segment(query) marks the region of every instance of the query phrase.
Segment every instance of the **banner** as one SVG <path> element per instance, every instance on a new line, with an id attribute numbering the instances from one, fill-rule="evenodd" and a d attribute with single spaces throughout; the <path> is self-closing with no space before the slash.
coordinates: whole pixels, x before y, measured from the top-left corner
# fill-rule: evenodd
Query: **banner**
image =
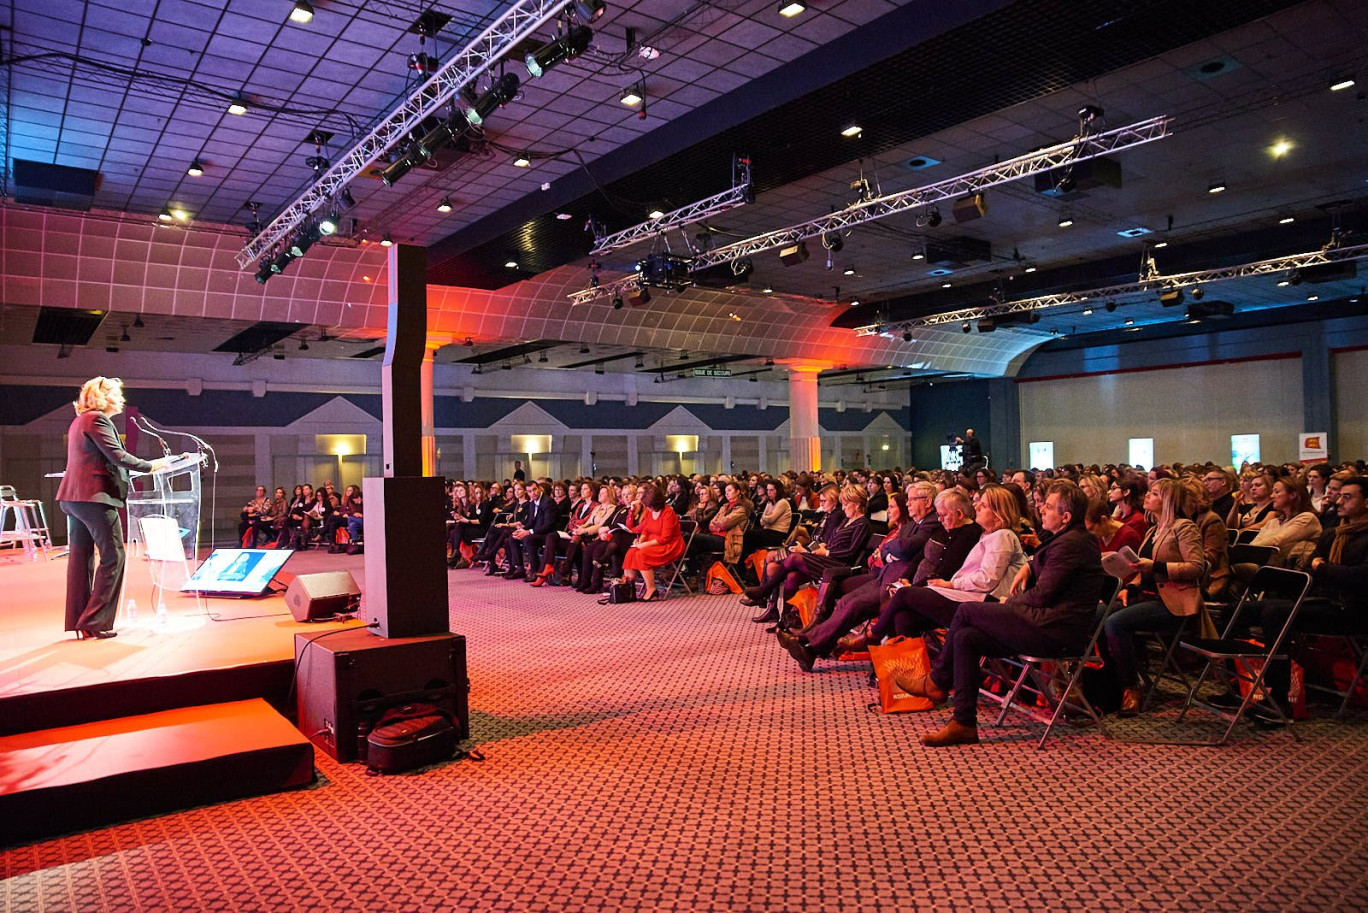
<path id="1" fill-rule="evenodd" d="M 1304 432 L 1299 437 L 1299 459 L 1303 464 L 1326 462 L 1328 458 L 1328 444 L 1326 432 Z"/>

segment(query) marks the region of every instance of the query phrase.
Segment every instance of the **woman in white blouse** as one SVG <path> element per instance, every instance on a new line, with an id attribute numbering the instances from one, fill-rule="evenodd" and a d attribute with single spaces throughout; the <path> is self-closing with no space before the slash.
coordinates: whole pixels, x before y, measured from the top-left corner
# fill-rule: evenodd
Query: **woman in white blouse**
<path id="1" fill-rule="evenodd" d="M 1282 478 L 1273 483 L 1272 502 L 1272 511 L 1253 540 L 1252 545 L 1271 546 L 1278 548 L 1278 559 L 1273 563 L 1287 566 L 1295 554 L 1301 551 L 1310 552 L 1322 531 L 1321 522 L 1311 507 L 1308 492 L 1299 481 L 1291 478 Z M 1297 548 L 1302 543 L 1308 543 L 1307 547 Z"/>

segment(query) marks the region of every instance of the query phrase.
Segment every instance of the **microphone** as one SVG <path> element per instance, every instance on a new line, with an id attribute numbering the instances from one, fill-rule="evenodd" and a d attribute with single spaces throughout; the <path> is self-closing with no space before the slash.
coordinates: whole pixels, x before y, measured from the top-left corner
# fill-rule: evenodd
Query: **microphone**
<path id="1" fill-rule="evenodd" d="M 157 429 L 165 433 L 174 435 L 186 437 L 193 441 L 197 446 L 201 453 L 207 452 L 214 457 L 214 471 L 217 472 L 219 467 L 216 454 L 213 448 L 206 442 L 193 434 L 185 432 L 173 431 L 169 429 Z M 151 422 L 143 417 L 143 422 L 150 426 Z M 156 434 L 153 430 L 151 433 Z"/>
<path id="2" fill-rule="evenodd" d="M 135 424 L 155 438 L 162 446 L 164 457 L 170 458 L 172 455 L 171 451 L 167 442 L 154 428 L 148 420 L 132 417 Z"/>

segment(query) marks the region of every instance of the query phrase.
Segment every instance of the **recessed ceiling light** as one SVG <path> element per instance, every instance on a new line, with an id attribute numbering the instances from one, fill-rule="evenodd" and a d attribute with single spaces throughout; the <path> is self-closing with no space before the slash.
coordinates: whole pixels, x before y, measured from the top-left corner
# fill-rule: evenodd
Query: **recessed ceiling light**
<path id="1" fill-rule="evenodd" d="M 1060 219 L 1058 223 L 1058 227 L 1065 228 L 1072 226 L 1075 222 L 1071 217 L 1065 216 Z"/>
<path id="2" fill-rule="evenodd" d="M 517 269 L 518 265 L 516 261 L 509 260 L 504 264 L 505 268 L 512 269 Z"/>
<path id="3" fill-rule="evenodd" d="M 314 11 L 310 3 L 305 0 L 296 0 L 294 7 L 290 13 L 289 18 L 294 22 L 301 24 L 305 24 L 310 23 L 314 15 Z"/>
<path id="4" fill-rule="evenodd" d="M 1129 327 L 1134 325 L 1134 320 L 1128 317 L 1124 322 L 1125 326 Z"/>
<path id="5" fill-rule="evenodd" d="M 243 115 L 247 112 L 247 108 L 241 99 L 231 102 L 226 111 L 231 115 L 235 115 L 239 116 Z"/>
<path id="6" fill-rule="evenodd" d="M 443 213 L 450 212 L 453 208 L 449 197 L 444 197 L 437 207 L 438 211 Z"/>
<path id="7" fill-rule="evenodd" d="M 1287 154 L 1293 148 L 1293 144 L 1285 138 L 1281 138 L 1269 147 L 1269 152 L 1274 158 L 1279 158 Z"/>
<path id="8" fill-rule="evenodd" d="M 841 135 L 848 138 L 859 137 L 864 129 L 860 126 L 852 124 L 846 127 L 841 131 Z"/>
<path id="9" fill-rule="evenodd" d="M 1315 301 L 1319 299 L 1319 295 L 1312 294 L 1307 297 L 1307 301 Z"/>
<path id="10" fill-rule="evenodd" d="M 513 165 L 516 167 L 525 168 L 530 166 L 531 162 L 529 155 L 525 152 L 519 154 L 513 161 Z"/>
<path id="11" fill-rule="evenodd" d="M 1335 82 L 1331 84 L 1330 89 L 1332 91 L 1341 91 L 1353 87 L 1355 84 L 1355 80 L 1351 78 L 1347 78 Z"/>
<path id="12" fill-rule="evenodd" d="M 791 18 L 800 14 L 806 10 L 806 4 L 800 0 L 781 0 L 778 10 L 779 14 L 786 18 Z"/>
<path id="13" fill-rule="evenodd" d="M 1284 279 L 1277 282 L 1276 286 L 1280 288 L 1286 287 L 1291 284 L 1289 280 Z"/>
<path id="14" fill-rule="evenodd" d="M 850 306 L 852 307 L 860 305 L 860 301 L 857 299 L 851 299 Z"/>
<path id="15" fill-rule="evenodd" d="M 853 267 L 848 267 L 843 271 L 843 275 L 850 276 L 855 275 L 856 271 Z"/>
<path id="16" fill-rule="evenodd" d="M 658 220 L 664 217 L 664 212 L 660 210 L 656 209 L 648 213 L 648 218 L 654 220 Z"/>
<path id="17" fill-rule="evenodd" d="M 1027 273 L 1033 273 L 1037 270 L 1037 266 L 1032 265 L 1025 267 L 1024 272 Z"/>
<path id="18" fill-rule="evenodd" d="M 1093 314 L 1093 308 L 1087 308 L 1082 311 L 1083 316 L 1089 316 Z"/>
<path id="19" fill-rule="evenodd" d="M 566 221 L 574 218 L 573 214 L 566 212 L 561 212 L 556 215 L 557 220 Z"/>
<path id="20" fill-rule="evenodd" d="M 204 171 L 203 163 L 200 159 L 195 158 L 187 170 L 188 176 L 198 177 L 203 175 Z"/>
<path id="21" fill-rule="evenodd" d="M 1162 249 L 1168 246 L 1168 241 L 1161 241 L 1154 244 L 1153 247 L 1155 249 Z"/>
<path id="22" fill-rule="evenodd" d="M 948 281 L 941 284 L 942 289 L 947 289 L 952 287 L 952 283 Z"/>
<path id="23" fill-rule="evenodd" d="M 1290 224 L 1295 222 L 1295 217 L 1291 216 L 1285 216 L 1279 220 L 1279 224 Z"/>
<path id="24" fill-rule="evenodd" d="M 1223 192 L 1227 189 L 1227 185 L 1222 181 L 1214 181 L 1209 184 L 1208 189 L 1208 194 L 1217 194 Z"/>
<path id="25" fill-rule="evenodd" d="M 916 261 L 925 259 L 925 252 L 920 250 L 912 253 L 912 260 Z"/>

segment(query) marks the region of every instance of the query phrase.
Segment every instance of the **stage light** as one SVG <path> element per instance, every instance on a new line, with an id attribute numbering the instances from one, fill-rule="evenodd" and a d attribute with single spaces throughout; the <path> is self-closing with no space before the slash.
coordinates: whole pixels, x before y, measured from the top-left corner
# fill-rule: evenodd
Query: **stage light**
<path id="1" fill-rule="evenodd" d="M 464 113 L 470 124 L 478 126 L 483 124 L 484 119 L 516 95 L 519 85 L 519 79 L 515 73 L 506 73 L 498 79 L 493 84 L 475 104 Z"/>
<path id="2" fill-rule="evenodd" d="M 658 220 L 664 217 L 665 214 L 662 210 L 656 209 L 648 213 L 648 218 L 652 220 Z"/>
<path id="3" fill-rule="evenodd" d="M 301 339 L 299 346 L 299 351 L 309 351 L 309 346 L 307 340 Z"/>
<path id="4" fill-rule="evenodd" d="M 430 160 L 438 150 L 454 142 L 456 138 L 465 129 L 465 125 L 457 118 L 453 117 L 440 123 L 416 142 L 415 149 L 416 153 L 424 160 Z"/>
<path id="5" fill-rule="evenodd" d="M 909 331 L 904 331 L 902 335 L 903 341 L 909 343 L 913 341 L 913 334 Z"/>
<path id="6" fill-rule="evenodd" d="M 310 3 L 305 0 L 296 0 L 294 6 L 289 15 L 290 20 L 299 24 L 308 24 L 312 19 L 314 15 L 314 11 Z"/>
<path id="7" fill-rule="evenodd" d="M 941 284 L 942 289 L 947 289 L 952 287 L 952 282 L 947 281 Z"/>
<path id="8" fill-rule="evenodd" d="M 524 152 L 515 157 L 512 163 L 515 167 L 526 168 L 530 166 L 531 162 L 528 152 Z M 562 214 L 557 217 L 561 218 Z"/>
<path id="9" fill-rule="evenodd" d="M 576 12 L 579 17 L 587 22 L 594 21 L 601 17 L 606 8 L 606 3 L 602 0 L 575 0 L 574 7 Z"/>
<path id="10" fill-rule="evenodd" d="M 842 236 L 838 231 L 833 231 L 822 234 L 821 241 L 823 247 L 832 252 L 839 252 L 843 249 L 844 243 Z"/>
<path id="11" fill-rule="evenodd" d="M 643 100 L 644 90 L 641 83 L 638 82 L 624 90 L 620 98 L 620 103 L 629 107 L 634 107 L 640 104 Z"/>
<path id="12" fill-rule="evenodd" d="M 449 197 L 444 197 L 439 204 L 437 208 L 438 212 L 446 213 L 452 211 L 452 205 Z"/>
<path id="13" fill-rule="evenodd" d="M 389 247 L 393 245 L 393 242 L 389 233 L 386 233 L 380 242 L 381 246 L 385 247 Z"/>
<path id="14" fill-rule="evenodd" d="M 961 329 L 962 333 L 967 333 L 971 332 L 971 325 L 969 321 L 966 321 L 961 324 Z"/>
<path id="15" fill-rule="evenodd" d="M 1287 216 L 1280 218 L 1278 224 L 1283 225 L 1290 224 L 1295 222 L 1295 217 L 1291 216 Z"/>
<path id="16" fill-rule="evenodd" d="M 926 222 L 928 227 L 935 228 L 940 226 L 943 220 L 938 208 L 933 206 L 927 213 Z"/>
<path id="17" fill-rule="evenodd" d="M 925 254 L 924 250 L 918 250 L 913 253 L 911 259 L 915 261 L 925 260 Z"/>
<path id="18" fill-rule="evenodd" d="M 1352 87 L 1356 84 L 1354 78 L 1345 78 L 1332 83 L 1329 88 L 1333 92 L 1341 91 Z"/>
<path id="19" fill-rule="evenodd" d="M 800 241 L 793 246 L 782 248 L 779 255 L 782 263 L 786 266 L 791 266 L 799 264 L 807 260 L 809 255 L 805 241 Z"/>
<path id="20" fill-rule="evenodd" d="M 1114 301 L 1107 301 L 1105 305 L 1105 309 L 1110 313 L 1115 312 L 1117 308 L 1117 303 Z"/>
<path id="21" fill-rule="evenodd" d="M 806 4 L 800 0 L 781 0 L 778 10 L 779 14 L 786 18 L 792 18 L 800 14 L 806 10 Z"/>
<path id="22" fill-rule="evenodd" d="M 852 267 L 848 267 L 843 271 L 843 275 L 852 276 L 856 274 L 856 270 Z"/>
<path id="23" fill-rule="evenodd" d="M 202 162 L 199 158 L 195 158 L 187 170 L 187 175 L 194 177 L 202 176 L 204 172 L 204 167 Z"/>
<path id="24" fill-rule="evenodd" d="M 1092 308 L 1087 308 L 1082 311 L 1082 316 L 1090 316 L 1094 313 Z"/>
<path id="25" fill-rule="evenodd" d="M 387 187 L 391 187 L 411 171 L 418 163 L 408 155 L 404 154 L 397 157 L 395 161 L 385 168 L 381 173 L 381 180 Z"/>
<path id="26" fill-rule="evenodd" d="M 119 342 L 127 342 L 131 341 L 131 337 L 129 335 L 127 331 L 126 325 L 122 330 L 121 336 Z"/>
<path id="27" fill-rule="evenodd" d="M 327 236 L 335 234 L 337 230 L 340 219 L 340 214 L 334 210 L 323 217 L 318 224 L 318 230 L 322 235 Z"/>
<path id="28" fill-rule="evenodd" d="M 615 296 L 612 300 L 612 306 L 614 310 L 619 310 L 623 308 L 624 304 L 623 298 L 619 296 Z"/>
<path id="29" fill-rule="evenodd" d="M 260 284 L 265 284 L 274 274 L 273 265 L 271 261 L 264 260 L 259 267 L 255 275 L 255 280 Z"/>
<path id="30" fill-rule="evenodd" d="M 580 25 L 571 29 L 564 35 L 552 40 L 535 51 L 526 55 L 524 62 L 529 75 L 534 78 L 540 78 L 548 70 L 564 61 L 578 56 L 586 51 L 593 36 L 592 30 L 588 26 Z"/>
<path id="31" fill-rule="evenodd" d="M 1135 320 L 1128 318 L 1124 321 L 1124 325 L 1128 327 L 1134 326 Z"/>
<path id="32" fill-rule="evenodd" d="M 1023 272 L 1028 274 L 1033 273 L 1037 271 L 1037 266 L 1031 265 L 1024 268 Z"/>
<path id="33" fill-rule="evenodd" d="M 1165 248 L 1169 245 L 1167 241 L 1161 241 L 1154 244 L 1152 248 L 1156 250 Z"/>

